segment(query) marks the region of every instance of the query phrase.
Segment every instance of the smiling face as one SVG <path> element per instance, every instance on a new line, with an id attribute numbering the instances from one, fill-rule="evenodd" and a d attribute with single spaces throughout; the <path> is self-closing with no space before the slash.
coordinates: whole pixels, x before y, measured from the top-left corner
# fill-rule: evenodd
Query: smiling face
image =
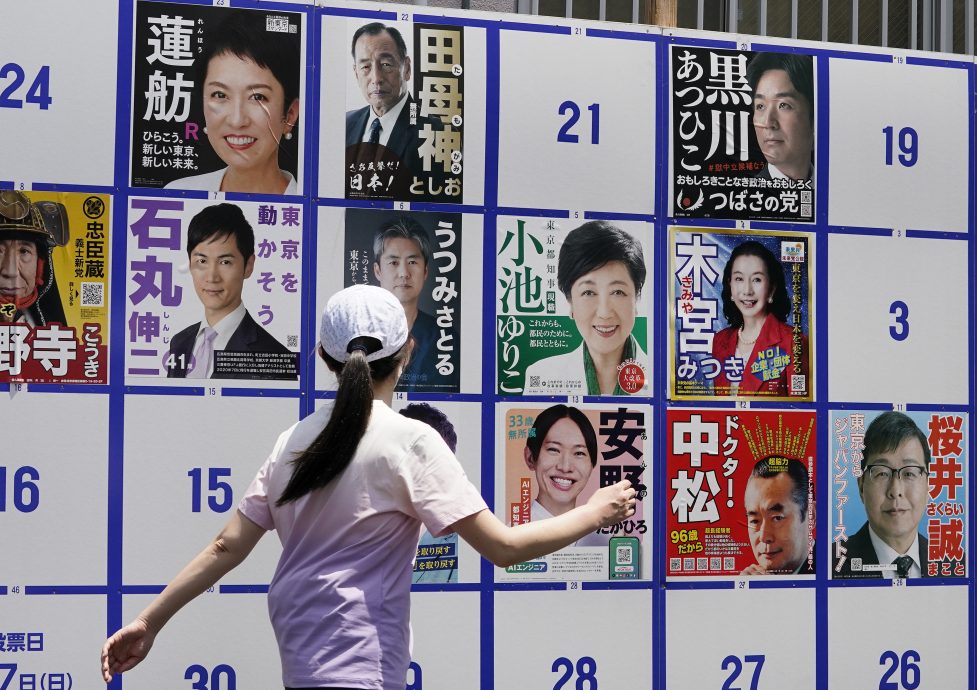
<path id="1" fill-rule="evenodd" d="M 616 356 L 619 362 L 626 341 L 633 328 L 637 310 L 637 290 L 626 265 L 620 261 L 612 261 L 576 279 L 571 288 L 569 298 L 572 317 L 592 356 Z"/>
<path id="2" fill-rule="evenodd" d="M 234 235 L 228 235 L 199 243 L 190 251 L 190 269 L 195 291 L 204 307 L 208 323 L 212 326 L 240 306 L 244 279 L 251 277 L 254 263 L 254 255 L 246 261 L 238 248 Z"/>
<path id="3" fill-rule="evenodd" d="M 270 70 L 230 53 L 223 53 L 213 57 L 209 63 L 203 88 L 204 96 L 204 111 L 208 140 L 217 154 L 228 166 L 241 173 L 265 174 L 278 171 L 278 147 L 282 136 L 293 128 L 298 115 L 299 103 L 297 99 L 285 108 L 283 87 Z"/>
<path id="4" fill-rule="evenodd" d="M 354 74 L 364 98 L 371 106 L 375 115 L 382 116 L 396 104 L 406 92 L 411 73 L 411 62 L 409 56 L 401 59 L 396 43 L 386 30 L 375 35 L 363 34 L 357 39 L 354 52 Z"/>
<path id="5" fill-rule="evenodd" d="M 730 295 L 733 302 L 739 310 L 745 320 L 760 318 L 765 315 L 773 295 L 773 291 L 764 261 L 758 256 L 744 254 L 737 257 L 734 261 L 730 277 Z"/>
<path id="6" fill-rule="evenodd" d="M 806 516 L 800 515 L 800 507 L 793 498 L 794 482 L 786 471 L 771 477 L 759 477 L 753 476 L 749 479 L 744 497 L 749 537 L 758 565 L 769 573 L 793 573 L 806 557 L 808 544 Z"/>
<path id="7" fill-rule="evenodd" d="M 591 474 L 593 467 L 583 434 L 575 422 L 569 418 L 562 418 L 553 423 L 540 446 L 539 457 L 534 460 L 528 447 L 525 452 L 525 461 L 530 470 L 534 471 L 538 488 L 537 501 L 552 515 L 557 516 L 576 507 L 576 499 L 584 488 Z"/>
<path id="8" fill-rule="evenodd" d="M 374 273 L 381 286 L 394 294 L 403 305 L 417 304 L 420 293 L 428 274 L 426 263 L 420 247 L 414 240 L 401 237 L 393 237 L 384 241 L 383 252 L 374 264 Z"/>
<path id="9" fill-rule="evenodd" d="M 32 294 L 38 285 L 38 254 L 37 247 L 32 241 L 16 240 L 0 240 L 0 302 L 14 302 L 25 298 Z"/>
<path id="10" fill-rule="evenodd" d="M 810 173 L 810 164 L 813 145 L 813 134 L 810 103 L 795 88 L 786 71 L 781 69 L 773 69 L 765 71 L 757 83 L 753 106 L 753 122 L 759 146 L 766 160 L 792 179 L 807 179 Z"/>
<path id="11" fill-rule="evenodd" d="M 874 481 L 864 474 L 858 479 L 859 491 L 871 527 L 880 538 L 899 553 L 905 553 L 911 545 L 919 526 L 920 520 L 927 503 L 928 483 L 926 475 L 914 482 L 908 482 L 894 474 L 888 481 Z M 910 465 L 926 468 L 926 462 L 922 446 L 916 437 L 908 437 L 893 450 L 874 454 L 866 459 L 866 465 L 885 465 L 895 470 Z"/>

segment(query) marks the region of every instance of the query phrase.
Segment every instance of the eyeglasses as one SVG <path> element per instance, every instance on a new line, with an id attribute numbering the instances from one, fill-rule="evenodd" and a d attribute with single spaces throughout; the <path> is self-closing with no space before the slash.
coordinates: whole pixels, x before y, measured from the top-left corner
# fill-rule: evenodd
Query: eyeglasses
<path id="1" fill-rule="evenodd" d="M 866 473 L 870 481 L 881 483 L 888 483 L 895 476 L 905 482 L 910 484 L 921 481 L 928 475 L 928 470 L 923 467 L 911 465 L 896 469 L 883 464 L 876 464 L 866 466 Z"/>

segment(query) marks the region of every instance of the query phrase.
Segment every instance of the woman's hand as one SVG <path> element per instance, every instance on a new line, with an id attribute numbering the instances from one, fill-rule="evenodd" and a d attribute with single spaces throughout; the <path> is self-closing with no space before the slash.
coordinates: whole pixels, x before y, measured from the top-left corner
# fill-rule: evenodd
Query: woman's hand
<path id="1" fill-rule="evenodd" d="M 108 639 L 103 646 L 101 653 L 102 677 L 107 684 L 111 681 L 114 674 L 121 673 L 129 670 L 142 661 L 148 654 L 154 642 L 156 633 L 150 629 L 144 620 L 136 618 L 133 622 L 119 630 Z"/>
<path id="2" fill-rule="evenodd" d="M 603 488 L 594 493 L 588 501 L 587 505 L 597 510 L 600 527 L 608 527 L 634 515 L 636 508 L 636 491 L 628 480 L 622 480 L 618 483 Z"/>

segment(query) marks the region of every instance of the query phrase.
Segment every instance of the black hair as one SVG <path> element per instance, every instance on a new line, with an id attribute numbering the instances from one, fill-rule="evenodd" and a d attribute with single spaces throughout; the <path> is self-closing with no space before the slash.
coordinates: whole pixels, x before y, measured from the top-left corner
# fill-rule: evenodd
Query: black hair
<path id="1" fill-rule="evenodd" d="M 529 451 L 534 462 L 538 460 L 543 442 L 552 426 L 559 420 L 568 418 L 575 422 L 582 434 L 589 454 L 592 467 L 597 465 L 597 443 L 596 434 L 592 424 L 585 414 L 577 408 L 561 404 L 557 404 L 542 411 L 536 418 L 526 441 L 526 447 Z"/>
<path id="2" fill-rule="evenodd" d="M 811 56 L 791 53 L 767 52 L 758 52 L 749 62 L 746 72 L 746 77 L 752 92 L 755 96 L 758 83 L 764 73 L 771 70 L 782 70 L 786 72 L 795 90 L 807 100 L 809 116 L 812 124 L 814 119 L 814 93 L 813 60 Z"/>
<path id="3" fill-rule="evenodd" d="M 557 283 L 560 290 L 569 300 L 573 284 L 581 277 L 613 261 L 620 261 L 624 263 L 635 286 L 636 296 L 640 295 L 647 273 L 642 254 L 642 245 L 630 235 L 607 221 L 598 220 L 586 222 L 568 233 L 561 247 L 558 260 Z"/>
<path id="4" fill-rule="evenodd" d="M 760 460 L 756 463 L 751 473 L 751 478 L 770 479 L 785 473 L 792 481 L 793 487 L 791 493 L 791 498 L 799 507 L 801 520 L 806 522 L 809 500 L 809 473 L 804 463 L 796 459 L 779 456 L 772 456 Z"/>
<path id="5" fill-rule="evenodd" d="M 299 91 L 301 60 L 300 55 L 300 40 L 298 33 L 270 32 L 267 28 L 267 12 L 237 9 L 229 12 L 224 20 L 215 26 L 211 23 L 207 24 L 202 51 L 193 63 L 198 87 L 203 94 L 210 61 L 215 57 L 224 54 L 231 54 L 243 60 L 250 60 L 259 67 L 268 69 L 282 86 L 284 94 L 283 116 L 291 103 L 300 97 Z"/>
<path id="6" fill-rule="evenodd" d="M 240 207 L 227 202 L 206 207 L 196 214 L 191 220 L 188 226 L 187 237 L 187 251 L 188 257 L 194 248 L 202 242 L 225 238 L 231 236 L 235 238 L 238 249 L 246 262 L 254 253 L 254 247 L 255 241 L 253 229 L 246 219 Z"/>
<path id="7" fill-rule="evenodd" d="M 356 59 L 355 50 L 356 44 L 358 40 L 362 35 L 375 36 L 385 31 L 388 33 L 395 43 L 401 61 L 405 61 L 407 57 L 407 48 L 404 39 L 399 30 L 394 27 L 387 26 L 380 22 L 372 22 L 359 27 L 355 32 L 352 39 L 351 48 L 352 58 Z"/>
<path id="8" fill-rule="evenodd" d="M 869 425 L 864 436 L 864 449 L 862 453 L 861 468 L 864 472 L 871 456 L 893 451 L 907 439 L 914 438 L 918 440 L 922 448 L 926 466 L 930 464 L 931 452 L 925 435 L 918 427 L 913 420 L 903 413 L 895 411 L 887 411 L 875 418 Z"/>
<path id="9" fill-rule="evenodd" d="M 403 215 L 384 223 L 374 235 L 373 244 L 374 263 L 379 264 L 387 240 L 401 238 L 413 241 L 418 244 L 426 266 L 431 265 L 432 255 L 431 239 L 425 228 L 414 219 L 408 216 Z"/>
<path id="10" fill-rule="evenodd" d="M 453 425 L 446 415 L 440 410 L 425 402 L 411 403 L 400 410 L 400 414 L 406 417 L 424 422 L 437 431 L 453 453 L 456 452 L 457 442 L 457 435 Z"/>
<path id="11" fill-rule="evenodd" d="M 408 357 L 413 341 L 409 338 L 403 347 L 393 354 L 368 363 L 366 357 L 382 348 L 380 341 L 371 337 L 356 337 L 346 346 L 349 357 L 345 364 L 328 355 L 320 346 L 319 352 L 329 369 L 338 375 L 339 383 L 333 408 L 328 423 L 307 448 L 297 454 L 292 461 L 293 471 L 286 487 L 276 502 L 279 507 L 326 485 L 345 470 L 353 458 L 370 420 L 374 398 L 373 381 L 385 379 L 394 373 L 403 360 Z"/>
<path id="12" fill-rule="evenodd" d="M 780 321 L 786 323 L 790 307 L 790 301 L 787 294 L 785 276 L 783 266 L 774 254 L 762 244 L 754 240 L 747 240 L 735 247 L 724 269 L 722 287 L 723 314 L 731 327 L 738 328 L 743 325 L 743 318 L 739 309 L 732 300 L 731 291 L 731 281 L 734 261 L 741 256 L 754 256 L 760 258 L 764 263 L 772 292 L 773 302 L 766 305 L 767 311 L 771 313 Z"/>

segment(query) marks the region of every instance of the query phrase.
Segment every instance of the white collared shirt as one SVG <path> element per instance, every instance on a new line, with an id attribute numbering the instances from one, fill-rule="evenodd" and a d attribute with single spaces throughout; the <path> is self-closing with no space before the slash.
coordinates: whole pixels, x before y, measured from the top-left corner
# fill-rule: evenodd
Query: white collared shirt
<path id="1" fill-rule="evenodd" d="M 900 553 L 893 549 L 877 535 L 869 523 L 869 533 L 872 544 L 878 558 L 879 564 L 883 567 L 881 571 L 884 578 L 892 580 L 896 578 L 897 574 L 896 567 L 893 563 L 900 556 L 907 555 L 912 558 L 914 564 L 910 567 L 907 577 L 912 578 L 922 577 L 921 562 L 919 555 L 919 547 L 918 532 L 914 537 L 913 542 L 905 554 Z"/>
<path id="2" fill-rule="evenodd" d="M 768 162 L 767 169 L 771 179 L 791 179 L 774 165 Z M 813 163 L 809 169 L 808 175 L 804 180 L 812 180 L 814 177 L 814 166 Z"/>
<path id="3" fill-rule="evenodd" d="M 237 308 L 211 327 L 218 333 L 213 342 L 213 348 L 215 352 L 226 348 L 230 339 L 241 323 L 247 311 L 242 301 Z M 205 315 L 199 325 L 192 351 L 196 350 L 197 345 L 202 337 L 203 329 L 209 326 Z M 214 367 L 214 358 L 212 358 L 209 369 L 204 378 L 208 378 L 212 375 Z"/>
<path id="4" fill-rule="evenodd" d="M 379 119 L 381 128 L 379 139 L 379 144 L 386 146 L 399 116 L 406 103 L 407 95 L 406 91 L 397 104 L 383 115 L 378 118 L 371 106 L 370 112 L 370 116 L 361 141 L 368 144 L 373 121 Z"/>

